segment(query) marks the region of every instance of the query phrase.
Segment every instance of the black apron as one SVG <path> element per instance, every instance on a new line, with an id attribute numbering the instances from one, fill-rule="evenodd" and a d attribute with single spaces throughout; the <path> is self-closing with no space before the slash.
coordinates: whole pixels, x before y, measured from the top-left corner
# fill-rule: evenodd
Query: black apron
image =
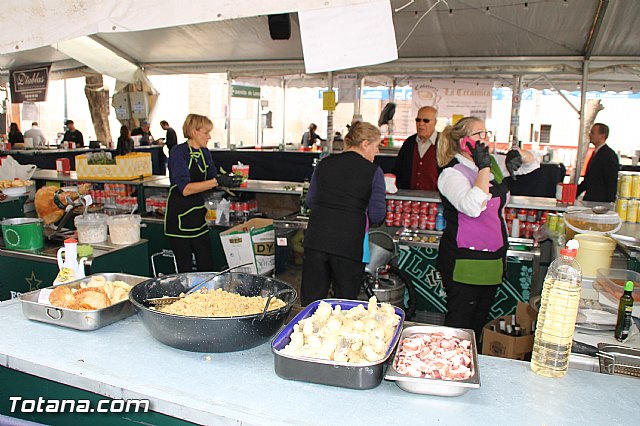
<path id="1" fill-rule="evenodd" d="M 185 238 L 193 238 L 198 237 L 208 232 L 208 224 L 206 220 L 206 208 L 204 205 L 204 199 L 201 193 L 183 196 L 177 185 L 172 185 L 169 190 L 169 194 L 165 216 L 165 235 L 170 237 Z M 201 149 L 193 150 L 189 145 L 189 164 L 190 182 L 201 182 L 206 180 L 208 167 Z"/>

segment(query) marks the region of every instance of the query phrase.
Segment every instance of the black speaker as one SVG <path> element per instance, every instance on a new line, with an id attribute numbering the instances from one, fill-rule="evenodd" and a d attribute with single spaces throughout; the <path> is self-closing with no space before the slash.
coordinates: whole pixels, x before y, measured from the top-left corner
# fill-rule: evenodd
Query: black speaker
<path id="1" fill-rule="evenodd" d="M 273 40 L 288 40 L 291 35 L 291 29 L 290 18 L 289 14 L 276 14 L 272 15 L 268 15 L 268 22 L 270 35 Z"/>

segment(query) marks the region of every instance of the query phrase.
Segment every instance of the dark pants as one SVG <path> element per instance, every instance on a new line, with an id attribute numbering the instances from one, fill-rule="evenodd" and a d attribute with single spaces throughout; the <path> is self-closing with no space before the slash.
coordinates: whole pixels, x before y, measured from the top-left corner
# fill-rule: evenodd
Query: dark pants
<path id="1" fill-rule="evenodd" d="M 195 254 L 196 262 L 196 271 L 208 272 L 213 270 L 213 256 L 210 238 L 208 233 L 205 234 L 194 238 L 185 238 L 169 237 L 171 248 L 174 253 L 178 267 L 178 272 L 182 273 L 187 272 L 192 272 L 192 253 Z"/>
<path id="2" fill-rule="evenodd" d="M 453 327 L 474 329 L 477 341 L 480 341 L 483 326 L 487 323 L 490 310 L 494 300 L 498 285 L 469 285 L 447 280 L 443 276 L 443 282 L 447 298 L 447 312 L 445 318 L 445 325 Z"/>
<path id="3" fill-rule="evenodd" d="M 357 299 L 362 283 L 365 265 L 361 262 L 305 247 L 302 277 L 301 298 L 301 305 L 305 306 L 314 301 L 327 298 L 332 283 L 335 297 L 343 299 Z"/>

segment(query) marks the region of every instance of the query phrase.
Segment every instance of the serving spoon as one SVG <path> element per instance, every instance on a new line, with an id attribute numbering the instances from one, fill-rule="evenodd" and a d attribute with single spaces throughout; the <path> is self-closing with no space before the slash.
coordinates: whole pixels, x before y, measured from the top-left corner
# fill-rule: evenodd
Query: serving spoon
<path id="1" fill-rule="evenodd" d="M 168 296 L 165 296 L 157 298 L 148 298 L 144 301 L 155 306 L 167 305 L 175 302 L 182 299 L 191 294 L 200 288 L 205 284 L 209 282 L 218 276 L 241 267 L 252 265 L 252 262 L 247 263 L 228 268 L 222 271 L 214 273 L 213 275 L 196 285 L 187 291 L 184 295 L 172 297 Z"/>

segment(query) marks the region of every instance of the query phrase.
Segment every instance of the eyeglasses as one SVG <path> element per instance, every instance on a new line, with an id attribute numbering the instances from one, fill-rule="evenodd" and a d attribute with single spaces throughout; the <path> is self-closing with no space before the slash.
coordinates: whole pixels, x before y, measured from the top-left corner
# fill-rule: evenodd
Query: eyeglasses
<path id="1" fill-rule="evenodd" d="M 491 131 L 479 131 L 469 135 L 472 136 L 478 136 L 482 139 L 486 139 L 484 138 L 490 139 L 492 136 L 493 135 Z"/>
<path id="2" fill-rule="evenodd" d="M 415 118 L 415 122 L 418 123 L 422 122 L 427 124 L 431 122 L 434 119 L 426 118 Z"/>

